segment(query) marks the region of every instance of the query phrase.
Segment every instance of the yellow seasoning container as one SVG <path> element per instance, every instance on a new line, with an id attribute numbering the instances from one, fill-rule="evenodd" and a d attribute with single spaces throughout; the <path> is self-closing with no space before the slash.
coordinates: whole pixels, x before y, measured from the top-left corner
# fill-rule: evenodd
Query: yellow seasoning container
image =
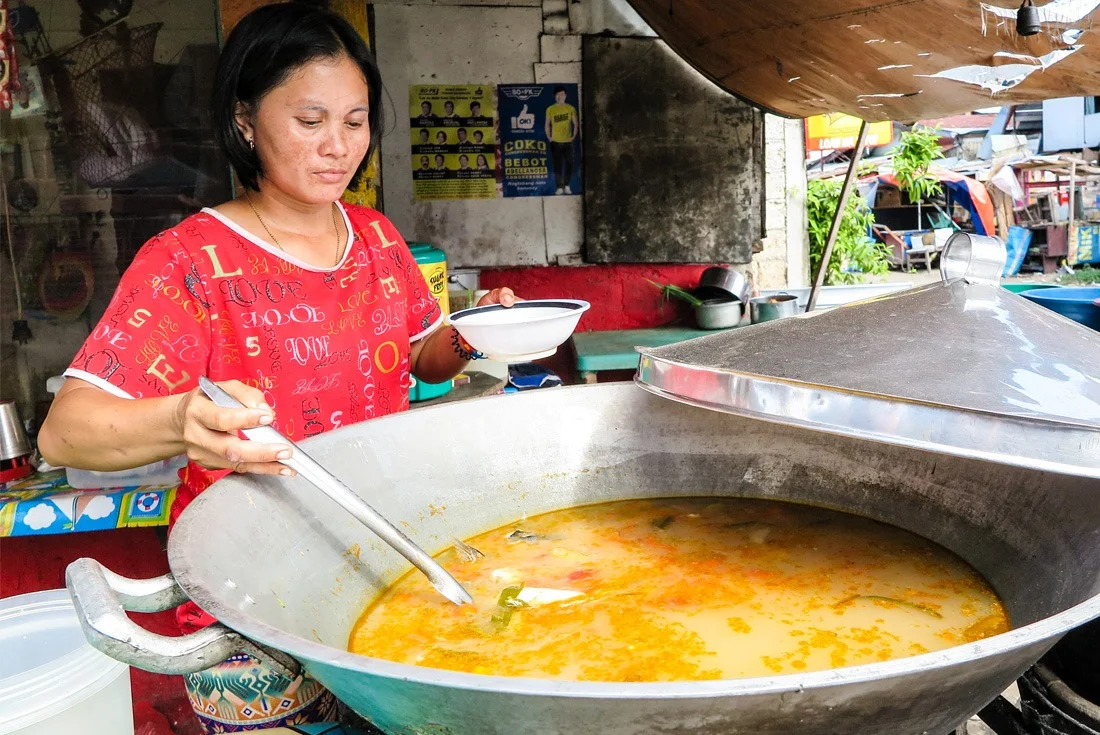
<path id="1" fill-rule="evenodd" d="M 426 281 L 433 296 L 437 298 L 444 313 L 449 313 L 449 305 L 447 267 L 445 253 L 429 244 L 423 243 L 410 243 L 409 247 Z"/>
<path id="2" fill-rule="evenodd" d="M 449 299 L 446 257 L 444 252 L 426 243 L 409 243 L 410 249 L 420 269 L 432 295 L 437 299 L 444 314 L 449 313 Z M 414 402 L 426 400 L 447 394 L 453 388 L 453 381 L 449 380 L 438 384 L 430 384 L 417 380 L 410 390 L 410 401 Z"/>

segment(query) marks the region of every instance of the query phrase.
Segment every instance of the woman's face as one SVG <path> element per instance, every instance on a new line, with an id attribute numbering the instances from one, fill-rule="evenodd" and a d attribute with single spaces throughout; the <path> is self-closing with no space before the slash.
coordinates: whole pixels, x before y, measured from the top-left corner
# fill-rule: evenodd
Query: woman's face
<path id="1" fill-rule="evenodd" d="M 325 203 L 339 199 L 367 152 L 371 139 L 368 121 L 368 86 L 360 70 L 350 58 L 343 56 L 337 59 L 316 60 L 302 66 L 260 100 L 252 115 L 238 115 L 238 125 L 246 139 L 252 138 L 265 171 L 261 186 L 275 188 L 291 198 L 304 203 Z"/>
<path id="2" fill-rule="evenodd" d="M 445 144 L 447 141 L 446 135 L 443 131 L 438 132 L 436 137 L 437 143 L 441 144 Z"/>

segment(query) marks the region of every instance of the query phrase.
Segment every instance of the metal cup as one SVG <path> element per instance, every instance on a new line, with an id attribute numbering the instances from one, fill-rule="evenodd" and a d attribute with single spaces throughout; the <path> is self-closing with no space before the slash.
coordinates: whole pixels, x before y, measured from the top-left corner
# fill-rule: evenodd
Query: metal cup
<path id="1" fill-rule="evenodd" d="M 17 406 L 13 400 L 0 401 L 0 460 L 7 460 L 31 454 L 32 450 L 23 424 L 20 419 Z"/>
<path id="2" fill-rule="evenodd" d="M 945 282 L 958 278 L 962 278 L 969 282 L 980 282 L 995 285 L 999 284 L 1007 259 L 1007 250 L 1003 242 L 997 237 L 984 236 L 961 232 L 956 232 L 948 240 L 940 257 L 940 268 L 941 278 Z"/>

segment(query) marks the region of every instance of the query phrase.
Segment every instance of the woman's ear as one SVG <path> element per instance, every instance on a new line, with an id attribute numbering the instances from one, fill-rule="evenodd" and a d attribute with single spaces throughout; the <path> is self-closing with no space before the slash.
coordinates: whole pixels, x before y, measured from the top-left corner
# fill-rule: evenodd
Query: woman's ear
<path id="1" fill-rule="evenodd" d="M 252 116 L 247 106 L 243 103 L 239 101 L 235 104 L 234 115 L 235 123 L 240 133 L 250 147 L 254 148 L 254 128 L 252 124 Z"/>

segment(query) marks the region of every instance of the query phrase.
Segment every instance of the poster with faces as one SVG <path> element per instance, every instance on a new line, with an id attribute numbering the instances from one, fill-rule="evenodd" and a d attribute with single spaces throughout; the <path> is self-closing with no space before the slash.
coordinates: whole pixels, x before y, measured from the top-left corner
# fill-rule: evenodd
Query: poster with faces
<path id="1" fill-rule="evenodd" d="M 497 136 L 496 125 L 496 91 L 494 85 L 414 85 L 409 87 L 410 135 L 414 197 L 419 200 L 450 200 L 494 198 L 498 196 Z"/>

